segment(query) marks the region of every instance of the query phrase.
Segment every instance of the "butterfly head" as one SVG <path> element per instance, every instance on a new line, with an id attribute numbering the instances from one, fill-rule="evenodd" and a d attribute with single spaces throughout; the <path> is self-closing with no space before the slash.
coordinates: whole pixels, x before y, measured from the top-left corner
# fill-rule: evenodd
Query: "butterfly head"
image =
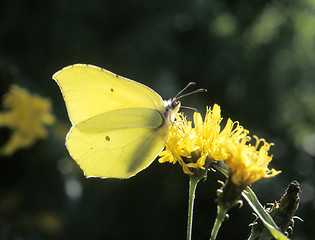
<path id="1" fill-rule="evenodd" d="M 172 98 L 172 99 L 164 101 L 165 111 L 163 115 L 165 120 L 165 125 L 170 126 L 174 120 L 175 118 L 175 114 L 179 111 L 181 104 L 181 102 L 176 99 L 178 98 Z"/>
<path id="2" fill-rule="evenodd" d="M 185 90 L 191 86 L 195 85 L 195 83 L 193 82 L 189 82 L 186 87 L 181 90 L 175 97 L 167 101 L 164 101 L 165 109 L 166 109 L 164 114 L 165 124 L 169 126 L 170 125 L 171 125 L 175 118 L 175 115 L 179 110 L 181 106 L 181 102 L 179 100 L 180 98 L 196 93 L 201 92 L 205 92 L 208 90 L 204 89 L 198 89 L 194 91 L 184 94 L 182 94 Z M 193 109 L 196 110 L 194 108 L 184 107 L 183 108 Z"/>

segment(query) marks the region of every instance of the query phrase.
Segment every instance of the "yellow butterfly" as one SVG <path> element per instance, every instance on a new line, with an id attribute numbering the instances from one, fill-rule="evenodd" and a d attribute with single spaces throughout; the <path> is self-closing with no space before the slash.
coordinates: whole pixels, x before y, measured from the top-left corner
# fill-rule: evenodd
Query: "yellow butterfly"
<path id="1" fill-rule="evenodd" d="M 66 138 L 66 146 L 71 156 L 80 166 L 86 177 L 117 178 L 129 178 L 149 166 L 166 145 L 166 141 L 169 135 L 169 127 L 174 120 L 174 116 L 178 111 L 181 104 L 176 97 L 165 102 L 155 91 L 144 85 L 117 75 L 104 69 L 92 65 L 76 64 L 64 68 L 53 75 L 53 79 L 57 82 L 62 92 L 72 126 Z"/>

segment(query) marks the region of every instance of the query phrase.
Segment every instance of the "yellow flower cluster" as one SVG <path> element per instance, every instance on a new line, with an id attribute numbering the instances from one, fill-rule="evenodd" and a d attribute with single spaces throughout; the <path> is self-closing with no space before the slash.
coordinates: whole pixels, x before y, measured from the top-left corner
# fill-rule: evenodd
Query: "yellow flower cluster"
<path id="1" fill-rule="evenodd" d="M 37 139 L 44 138 L 48 135 L 44 125 L 51 125 L 55 119 L 51 112 L 51 102 L 47 99 L 41 97 L 37 95 L 32 95 L 26 90 L 16 85 L 12 85 L 10 92 L 5 95 L 3 101 L 4 112 L 0 113 L 0 126 L 10 128 L 13 132 L 9 140 L 0 150 L 0 155 L 10 155 L 20 148 L 30 147 Z"/>
<path id="2" fill-rule="evenodd" d="M 272 144 L 269 144 L 262 139 L 257 139 L 257 143 L 254 147 L 247 143 L 252 139 L 248 135 L 249 131 L 245 129 L 237 123 L 228 118 L 225 127 L 221 130 L 220 124 L 222 120 L 221 115 L 221 111 L 219 105 L 215 104 L 212 110 L 208 107 L 204 122 L 199 112 L 195 112 L 193 117 L 194 127 L 192 127 L 192 122 L 186 120 L 183 114 L 177 114 L 175 122 L 170 127 L 170 135 L 165 150 L 160 155 L 159 162 L 170 162 L 174 164 L 178 162 L 182 167 L 185 174 L 192 174 L 192 169 L 196 168 L 205 169 L 214 161 L 223 161 L 229 167 L 229 171 L 233 182 L 238 185 L 249 185 L 263 177 L 273 176 L 279 173 L 273 169 L 269 170 L 267 167 L 273 156 L 268 156 L 268 150 Z M 258 144 L 263 141 L 263 144 L 259 149 Z"/>

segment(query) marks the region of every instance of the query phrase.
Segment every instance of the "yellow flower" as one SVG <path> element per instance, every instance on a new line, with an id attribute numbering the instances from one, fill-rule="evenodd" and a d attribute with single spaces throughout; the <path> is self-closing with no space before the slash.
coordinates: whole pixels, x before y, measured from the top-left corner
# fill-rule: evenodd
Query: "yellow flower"
<path id="1" fill-rule="evenodd" d="M 41 97 L 37 95 L 32 95 L 26 90 L 13 84 L 9 92 L 4 97 L 3 104 L 5 111 L 0 114 L 0 126 L 11 128 L 13 132 L 9 140 L 0 150 L 0 154 L 6 155 L 10 155 L 20 148 L 30 147 L 37 139 L 44 138 L 48 135 L 44 125 L 51 125 L 54 121 L 54 117 L 51 113 L 51 102 L 47 99 Z"/>
<path id="2" fill-rule="evenodd" d="M 273 169 L 269 170 L 268 165 L 273 157 L 268 155 L 269 148 L 274 144 L 269 144 L 263 139 L 259 139 L 255 136 L 257 145 L 253 146 L 248 142 L 252 139 L 248 135 L 249 131 L 243 128 L 238 122 L 234 122 L 229 118 L 225 126 L 222 130 L 220 124 L 222 120 L 220 107 L 215 103 L 212 109 L 208 107 L 204 122 L 199 113 L 195 112 L 193 117 L 194 127 L 192 127 L 192 122 L 186 120 L 185 116 L 181 113 L 177 115 L 175 121 L 170 127 L 170 135 L 165 150 L 161 152 L 159 162 L 169 162 L 175 164 L 177 161 L 182 167 L 185 174 L 192 174 L 193 169 L 207 169 L 212 161 L 223 161 L 229 168 L 229 176 L 234 184 L 243 187 L 249 185 L 263 177 L 272 177 L 281 172 Z"/>
<path id="3" fill-rule="evenodd" d="M 274 169 L 268 169 L 268 164 L 272 159 L 272 155 L 269 157 L 268 152 L 273 143 L 268 143 L 263 139 L 258 139 L 258 137 L 254 136 L 256 142 L 255 146 L 246 143 L 251 139 L 246 139 L 238 144 L 228 143 L 226 145 L 227 152 L 229 153 L 229 157 L 223 162 L 229 167 L 229 176 L 233 183 L 243 188 L 253 183 L 262 178 L 272 177 L 280 173 L 282 171 L 277 171 Z"/>
<path id="4" fill-rule="evenodd" d="M 220 124 L 222 120 L 220 107 L 215 103 L 212 110 L 208 107 L 204 123 L 200 113 L 195 112 L 193 117 L 194 123 L 194 129 L 192 126 L 192 121 L 187 121 L 182 113 L 177 115 L 174 123 L 170 127 L 170 136 L 167 142 L 167 145 L 165 149 L 160 155 L 159 162 L 169 162 L 174 163 L 178 162 L 183 168 L 184 173 L 188 174 L 192 174 L 191 169 L 196 168 L 204 169 L 214 160 L 219 161 L 227 159 L 229 154 L 224 147 L 227 141 L 234 142 L 239 142 L 244 137 L 246 137 L 248 131 L 242 127 L 236 122 L 233 123 L 229 118 L 222 132 Z"/>

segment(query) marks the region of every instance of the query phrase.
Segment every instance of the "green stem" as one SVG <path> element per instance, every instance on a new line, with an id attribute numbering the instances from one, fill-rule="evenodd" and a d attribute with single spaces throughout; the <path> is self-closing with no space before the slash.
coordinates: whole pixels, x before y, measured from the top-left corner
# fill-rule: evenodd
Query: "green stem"
<path id="1" fill-rule="evenodd" d="M 188 209 L 188 213 L 187 232 L 187 240 L 191 240 L 192 231 L 193 213 L 194 203 L 195 195 L 195 191 L 198 183 L 201 178 L 194 174 L 190 176 L 189 187 L 189 196 Z"/>
<path id="2" fill-rule="evenodd" d="M 212 229 L 210 240 L 215 240 L 217 236 L 219 230 L 224 220 L 228 209 L 225 208 L 221 205 L 217 205 L 217 216 L 214 225 Z"/>

